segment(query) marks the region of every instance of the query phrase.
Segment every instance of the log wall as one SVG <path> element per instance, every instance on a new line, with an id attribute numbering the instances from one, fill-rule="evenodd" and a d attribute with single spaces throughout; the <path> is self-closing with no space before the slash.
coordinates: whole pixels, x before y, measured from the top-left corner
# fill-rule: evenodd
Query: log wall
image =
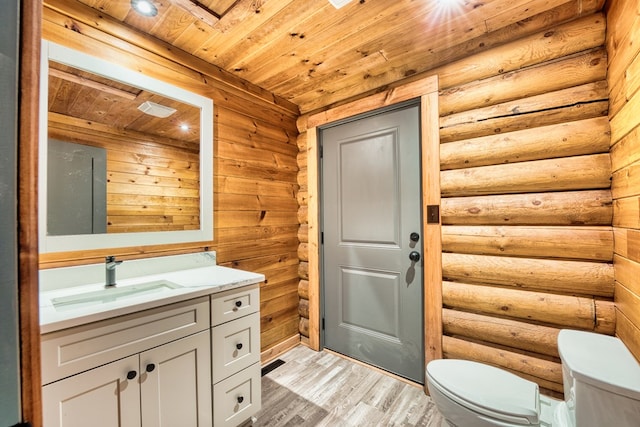
<path id="1" fill-rule="evenodd" d="M 611 154 L 613 177 L 612 183 L 614 239 L 615 247 L 614 263 L 615 277 L 615 297 L 617 321 L 616 326 L 616 335 L 622 339 L 638 360 L 640 360 L 640 282 L 638 278 L 640 271 L 640 184 L 637 177 L 640 164 L 640 78 L 640 48 L 635 42 L 640 36 L 640 6 L 637 1 L 627 0 L 608 1 L 605 9 L 608 25 L 606 46 L 609 54 L 609 70 L 608 77 L 610 94 Z"/>
<path id="2" fill-rule="evenodd" d="M 566 23 L 496 49 L 491 62 L 510 65 L 508 71 L 497 65 L 493 74 L 478 75 L 473 71 L 460 73 L 451 83 L 441 78 L 440 104 L 441 148 L 443 311 L 443 357 L 471 359 L 502 367 L 538 383 L 546 394 L 562 393 L 562 373 L 555 340 L 561 327 L 613 334 L 615 330 L 611 189 L 610 133 L 607 115 L 607 56 L 604 48 L 605 18 L 600 13 Z M 535 59 L 526 54 L 514 60 L 514 52 L 539 52 Z M 546 39 L 563 39 L 563 49 Z M 582 44 L 573 43 L 580 37 Z"/>
<path id="3" fill-rule="evenodd" d="M 607 56 L 605 49 L 605 16 L 592 10 L 577 18 L 549 12 L 535 17 L 513 30 L 512 41 L 433 70 L 440 80 L 439 109 L 440 119 L 443 327 L 443 357 L 476 360 L 502 367 L 538 383 L 545 393 L 558 396 L 563 390 L 556 338 L 561 327 L 613 334 L 616 329 L 614 302 L 613 249 L 610 142 L 608 113 Z M 306 154 L 305 123 L 299 119 L 298 156 L 300 192 L 299 268 L 300 334 L 309 337 L 308 307 L 307 203 L 315 190 L 305 188 Z"/>
<path id="4" fill-rule="evenodd" d="M 170 46 L 137 32 L 70 0 L 47 0 L 44 7 L 43 34 L 44 38 L 129 67 L 213 99 L 214 105 L 214 204 L 214 240 L 189 244 L 138 247 L 41 255 L 40 268 L 96 262 L 100 262 L 107 253 L 124 259 L 212 250 L 216 250 L 218 264 L 263 273 L 267 278 L 261 286 L 261 346 L 264 354 L 269 354 L 284 344 L 293 345 L 298 340 L 298 231 L 297 137 L 296 120 L 298 112 L 295 106 Z"/>

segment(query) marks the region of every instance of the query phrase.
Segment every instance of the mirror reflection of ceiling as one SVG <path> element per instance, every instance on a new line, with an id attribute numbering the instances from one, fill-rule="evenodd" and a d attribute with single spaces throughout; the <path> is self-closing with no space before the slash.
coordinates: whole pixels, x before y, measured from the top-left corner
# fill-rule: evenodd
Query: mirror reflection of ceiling
<path id="1" fill-rule="evenodd" d="M 156 94 L 61 64 L 50 61 L 49 84 L 49 112 L 85 120 L 89 122 L 98 123 L 123 130 L 136 132 L 181 142 L 175 145 L 181 145 L 193 152 L 199 152 L 200 134 L 200 112 L 199 108 Z M 141 111 L 138 107 L 147 101 L 175 109 L 175 113 L 165 118 L 154 117 Z"/>

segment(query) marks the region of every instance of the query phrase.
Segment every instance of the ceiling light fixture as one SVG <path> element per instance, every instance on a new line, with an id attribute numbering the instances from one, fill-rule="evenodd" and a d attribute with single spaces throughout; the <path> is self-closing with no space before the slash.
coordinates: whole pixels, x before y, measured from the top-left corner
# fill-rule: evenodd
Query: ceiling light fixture
<path id="1" fill-rule="evenodd" d="M 140 105 L 138 109 L 146 114 L 161 118 L 165 118 L 175 113 L 177 110 L 173 108 L 149 101 L 146 101 Z"/>
<path id="2" fill-rule="evenodd" d="M 329 0 L 330 3 L 337 9 L 338 9 L 344 6 L 350 2 L 352 0 Z"/>
<path id="3" fill-rule="evenodd" d="M 131 0 L 131 4 L 133 9 L 140 14 L 144 16 L 150 17 L 157 16 L 158 10 L 151 0 Z"/>

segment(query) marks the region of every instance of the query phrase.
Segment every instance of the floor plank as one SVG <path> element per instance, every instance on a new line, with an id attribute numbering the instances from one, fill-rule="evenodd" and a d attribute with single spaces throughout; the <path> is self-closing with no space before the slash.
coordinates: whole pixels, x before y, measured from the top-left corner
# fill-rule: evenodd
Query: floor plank
<path id="1" fill-rule="evenodd" d="M 422 389 L 375 370 L 329 352 L 316 352 L 305 346 L 298 346 L 280 357 L 285 363 L 262 377 L 262 409 L 258 414 L 254 427 L 315 426 L 413 426 L 442 427 L 446 426 L 429 397 L 425 395 Z"/>

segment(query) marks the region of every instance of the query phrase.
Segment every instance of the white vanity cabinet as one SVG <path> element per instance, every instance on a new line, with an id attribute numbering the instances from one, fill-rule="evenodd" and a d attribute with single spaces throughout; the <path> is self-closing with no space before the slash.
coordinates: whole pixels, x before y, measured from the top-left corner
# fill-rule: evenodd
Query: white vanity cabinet
<path id="1" fill-rule="evenodd" d="M 45 427 L 72 427 L 76 426 L 109 427 L 147 426 L 151 427 L 194 426 L 212 426 L 211 364 L 210 341 L 210 304 L 208 296 L 42 335 L 43 414 Z"/>
<path id="2" fill-rule="evenodd" d="M 259 287 L 258 284 L 211 295 L 212 353 L 213 409 L 215 427 L 233 427 L 249 421 L 261 408 L 261 392 Z"/>

